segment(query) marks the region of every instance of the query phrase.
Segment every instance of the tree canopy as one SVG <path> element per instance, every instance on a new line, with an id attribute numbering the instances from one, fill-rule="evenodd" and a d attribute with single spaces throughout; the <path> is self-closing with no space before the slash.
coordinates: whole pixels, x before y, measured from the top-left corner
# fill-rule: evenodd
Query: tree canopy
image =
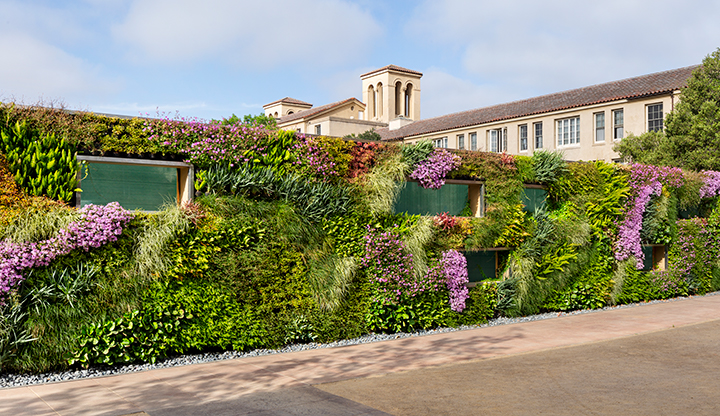
<path id="1" fill-rule="evenodd" d="M 660 165 L 677 166 L 693 170 L 720 170 L 720 47 L 704 59 L 702 65 L 696 69 L 688 80 L 688 85 L 681 92 L 680 101 L 665 118 L 665 132 L 648 132 L 638 136 L 630 135 L 613 148 L 624 157 L 639 163 Z"/>

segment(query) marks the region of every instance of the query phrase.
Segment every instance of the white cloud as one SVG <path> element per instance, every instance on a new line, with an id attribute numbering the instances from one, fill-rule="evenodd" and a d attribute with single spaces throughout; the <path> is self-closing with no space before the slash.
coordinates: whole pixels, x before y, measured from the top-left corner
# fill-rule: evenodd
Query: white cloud
<path id="1" fill-rule="evenodd" d="M 419 42 L 455 51 L 461 58 L 463 73 L 479 83 L 492 83 L 512 89 L 525 88 L 527 96 L 577 87 L 699 63 L 703 57 L 718 47 L 717 41 L 720 37 L 720 4 L 711 2 L 659 0 L 651 3 L 628 0 L 617 0 L 601 2 L 573 2 L 561 0 L 530 2 L 517 0 L 493 1 L 454 0 L 431 0 L 418 6 L 406 27 L 406 33 L 417 38 Z"/>
<path id="2" fill-rule="evenodd" d="M 461 79 L 435 68 L 424 71 L 421 88 L 422 107 L 421 108 L 422 118 L 430 118 L 450 113 L 474 109 L 513 100 L 519 98 L 516 91 L 514 96 L 506 90 L 490 84 L 478 85 L 470 81 Z"/>
<path id="3" fill-rule="evenodd" d="M 60 98 L 77 101 L 77 97 L 96 97 L 116 91 L 119 86 L 119 81 L 105 78 L 100 74 L 100 70 L 87 62 L 68 53 L 59 48 L 43 42 L 27 35 L 19 34 L 0 33 L 0 54 L 5 58 L 0 66 L 0 94 L 5 100 L 10 98 L 28 103 L 34 102 L 41 98 L 49 99 Z"/>
<path id="4" fill-rule="evenodd" d="M 260 69 L 281 65 L 294 66 L 299 64 L 325 66 L 360 60 L 369 49 L 372 40 L 381 34 L 381 29 L 370 14 L 357 6 L 342 0 L 321 0 L 309 1 L 277 0 L 272 2 L 220 0 L 134 0 L 125 21 L 113 28 L 114 36 L 137 50 L 134 58 L 142 61 L 189 62 L 205 59 L 225 61 L 245 67 Z"/>

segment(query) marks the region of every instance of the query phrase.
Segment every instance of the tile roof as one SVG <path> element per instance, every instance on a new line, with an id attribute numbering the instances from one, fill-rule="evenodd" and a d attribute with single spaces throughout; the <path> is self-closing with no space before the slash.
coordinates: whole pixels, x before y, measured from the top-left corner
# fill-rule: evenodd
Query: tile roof
<path id="1" fill-rule="evenodd" d="M 312 104 L 296 99 L 288 97 L 285 97 L 285 98 L 272 102 L 263 106 L 263 107 L 267 107 L 274 104 L 279 103 L 284 103 L 297 105 L 308 106 L 312 107 Z"/>
<path id="2" fill-rule="evenodd" d="M 355 98 L 349 98 L 344 100 L 305 110 L 281 117 L 277 119 L 277 124 L 280 124 L 288 122 L 297 120 L 303 118 L 307 118 L 319 114 L 323 112 L 343 105 L 352 101 L 356 101 L 361 104 L 363 103 Z"/>
<path id="3" fill-rule="evenodd" d="M 375 130 L 385 140 L 398 140 L 403 138 L 509 119 L 596 104 L 624 99 L 636 98 L 670 92 L 681 88 L 687 85 L 687 80 L 698 65 L 688 67 L 645 75 L 541 96 L 447 115 L 418 121 L 391 131 L 387 128 Z"/>
<path id="4" fill-rule="evenodd" d="M 407 73 L 421 76 L 423 75 L 421 72 L 401 67 L 394 65 L 390 65 L 383 67 L 366 73 L 359 76 L 363 78 L 369 75 L 386 70 L 391 70 L 399 72 L 403 72 Z"/>

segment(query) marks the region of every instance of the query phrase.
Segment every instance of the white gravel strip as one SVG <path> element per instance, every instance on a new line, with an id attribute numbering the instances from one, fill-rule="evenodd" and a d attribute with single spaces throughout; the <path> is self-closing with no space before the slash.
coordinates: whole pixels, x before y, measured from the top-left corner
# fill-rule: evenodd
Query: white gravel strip
<path id="1" fill-rule="evenodd" d="M 698 296 L 691 296 L 614 306 L 610 306 L 594 310 L 579 310 L 567 312 L 552 312 L 516 318 L 501 317 L 492 319 L 487 323 L 482 325 L 462 326 L 454 328 L 441 328 L 410 333 L 380 334 L 369 334 L 357 338 L 336 341 L 329 343 L 312 343 L 288 345 L 280 349 L 258 349 L 246 352 L 238 351 L 228 351 L 215 353 L 189 354 L 160 360 L 155 363 L 121 365 L 110 367 L 93 367 L 86 369 L 36 374 L 0 374 L 0 388 L 8 388 L 89 378 L 108 376 L 141 371 L 240 358 L 294 352 L 306 350 L 353 345 L 435 334 L 502 325 L 556 318 L 562 316 L 575 315 L 607 310 L 635 307 L 652 304 L 676 301 Z M 713 292 L 703 296 L 720 295 L 720 292 Z"/>

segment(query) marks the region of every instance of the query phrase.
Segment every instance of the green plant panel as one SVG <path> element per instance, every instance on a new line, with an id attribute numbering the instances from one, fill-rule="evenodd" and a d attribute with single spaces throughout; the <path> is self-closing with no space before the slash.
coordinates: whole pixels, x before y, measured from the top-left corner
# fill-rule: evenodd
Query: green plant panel
<path id="1" fill-rule="evenodd" d="M 524 206 L 523 210 L 527 212 L 534 213 L 538 209 L 545 205 L 547 196 L 547 191 L 543 189 L 529 188 L 524 188 L 521 200 Z"/>
<path id="2" fill-rule="evenodd" d="M 90 163 L 83 165 L 81 185 L 81 207 L 90 204 L 103 205 L 117 200 L 124 208 L 132 210 L 137 209 L 148 211 L 158 210 L 164 203 L 177 201 L 178 177 L 177 168 L 161 167 L 142 165 L 125 165 L 101 163 Z"/>
<path id="3" fill-rule="evenodd" d="M 416 182 L 407 182 L 405 187 L 401 191 L 394 208 L 394 213 L 406 213 L 412 215 L 435 215 L 446 212 L 452 215 L 458 215 L 462 212 L 466 205 L 468 200 L 468 185 L 454 184 L 446 184 L 439 189 L 429 189 L 423 188 Z"/>
<path id="4" fill-rule="evenodd" d="M 479 282 L 485 280 L 491 280 L 496 279 L 496 251 L 477 251 L 475 252 L 463 252 L 464 255 L 467 260 L 468 276 L 470 282 Z"/>

